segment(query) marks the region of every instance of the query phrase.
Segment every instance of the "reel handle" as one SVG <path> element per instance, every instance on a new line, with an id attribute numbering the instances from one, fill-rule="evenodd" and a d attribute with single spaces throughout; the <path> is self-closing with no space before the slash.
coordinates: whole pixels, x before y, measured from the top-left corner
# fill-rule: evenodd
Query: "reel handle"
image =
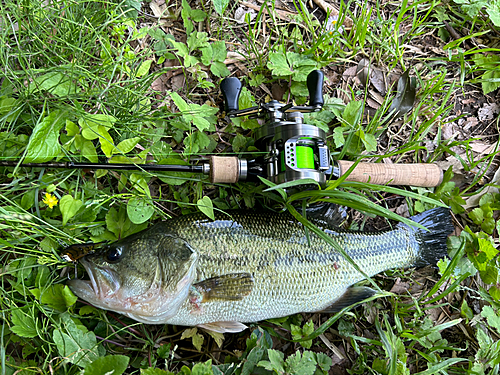
<path id="1" fill-rule="evenodd" d="M 392 185 L 406 185 L 422 187 L 435 187 L 442 183 L 443 177 L 443 171 L 438 165 L 434 164 L 421 163 L 413 164 L 391 164 L 373 163 L 359 162 L 347 177 L 345 181 L 367 182 L 367 183 L 383 185 L 387 184 Z M 355 162 L 340 160 L 337 161 L 340 176 L 346 173 Z"/>
<path id="2" fill-rule="evenodd" d="M 230 112 L 239 110 L 239 97 L 241 92 L 242 86 L 241 82 L 238 78 L 234 77 L 230 77 L 223 79 L 220 85 L 220 88 L 224 98 L 225 110 L 226 114 L 230 113 Z"/>
<path id="3" fill-rule="evenodd" d="M 310 99 L 309 106 L 314 107 L 319 109 L 323 106 L 324 102 L 323 93 L 324 73 L 320 70 L 313 70 L 307 77 L 307 86 L 309 94 Z"/>

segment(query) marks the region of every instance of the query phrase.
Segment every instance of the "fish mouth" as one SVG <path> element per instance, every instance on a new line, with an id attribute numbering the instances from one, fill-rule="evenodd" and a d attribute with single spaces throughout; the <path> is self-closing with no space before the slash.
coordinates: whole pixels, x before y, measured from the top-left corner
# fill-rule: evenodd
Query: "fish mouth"
<path id="1" fill-rule="evenodd" d="M 120 279 L 116 273 L 108 269 L 97 266 L 83 258 L 79 261 L 84 267 L 89 277 L 89 280 L 75 279 L 70 280 L 68 284 L 72 291 L 80 298 L 87 301 L 96 306 L 101 308 L 108 309 L 112 307 L 116 310 L 116 306 L 110 306 L 110 302 L 113 301 L 120 288 Z"/>

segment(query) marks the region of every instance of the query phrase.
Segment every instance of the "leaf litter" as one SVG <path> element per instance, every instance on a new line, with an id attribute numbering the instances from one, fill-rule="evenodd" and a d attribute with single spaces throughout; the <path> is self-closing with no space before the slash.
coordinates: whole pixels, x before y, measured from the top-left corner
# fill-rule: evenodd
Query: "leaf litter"
<path id="1" fill-rule="evenodd" d="M 396 81 L 395 93 L 389 112 L 393 111 L 399 116 L 403 116 L 413 109 L 418 98 L 418 90 L 412 80 L 413 70 L 398 73 L 386 66 L 376 67 L 370 63 L 370 59 L 365 58 L 358 61 L 352 59 L 335 67 L 324 67 L 330 80 L 325 83 L 325 92 L 336 93 L 346 104 L 353 98 L 349 92 L 351 88 L 370 88 L 366 102 L 374 111 L 378 110 Z M 465 91 L 465 95 L 456 90 L 449 102 L 455 101 L 455 107 L 449 116 L 453 121 L 445 123 L 440 130 L 444 140 L 460 141 L 477 137 L 482 138 L 470 142 L 469 146 L 475 157 L 491 154 L 497 147 L 498 127 L 490 125 L 497 119 L 500 108 L 494 96 L 485 96 L 472 88 Z M 329 373 L 344 373 L 354 365 L 348 358 L 356 358 L 359 354 L 350 341 L 356 335 L 372 339 L 378 338 L 378 332 L 372 324 L 381 310 L 388 311 L 392 308 L 389 301 L 382 300 L 369 305 L 371 321 L 366 322 L 353 315 L 346 316 L 339 325 L 335 325 L 320 337 L 325 347 L 314 341 L 312 350 L 319 353 L 328 353 L 337 367 Z M 88 361 L 102 353 L 102 348 L 98 346 L 92 332 L 85 333 L 67 322 L 66 329 L 57 334 L 55 338 L 60 355 L 70 362 L 79 361 Z M 433 271 L 414 271 L 411 278 L 397 277 L 395 281 L 380 275 L 378 281 L 394 294 L 409 296 L 401 302 L 411 303 L 431 289 L 436 281 Z M 197 360 L 205 360 L 211 355 L 216 356 L 223 362 L 219 352 L 220 338 L 212 338 L 194 329 L 174 333 L 170 340 L 180 346 L 175 356 L 184 358 L 192 355 L 190 345 L 194 346 L 199 352 L 202 347 L 205 353 L 194 356 Z M 151 89 L 161 95 L 169 91 L 185 92 L 191 80 L 181 69 L 167 71 L 152 83 Z M 171 33 L 179 40 L 186 41 L 187 36 L 180 31 L 180 26 L 170 14 L 165 2 L 153 0 L 149 6 L 154 16 L 158 18 L 161 29 Z M 241 68 L 247 64 L 237 40 L 232 40 L 235 49 L 229 52 L 225 62 L 229 64 L 232 75 L 249 75 Z M 420 40 L 413 40 L 418 46 L 407 46 L 409 53 L 427 56 L 443 54 L 441 45 L 436 46 L 434 41 L 430 44 L 425 36 Z M 464 184 L 472 173 L 478 173 L 480 166 L 467 171 L 454 154 L 437 161 L 446 169 L 451 165 L 455 173 L 465 176 Z M 441 324 L 457 318 L 457 312 L 448 307 L 426 310 L 426 315 L 434 322 Z M 246 349 L 245 339 L 249 339 L 250 332 L 246 332 L 243 337 L 226 339 L 222 348 L 236 357 Z M 242 24 L 247 13 L 252 23 L 261 6 L 254 3 L 242 2 L 240 7 L 236 9 L 234 17 Z M 161 329 L 147 326 L 146 333 L 129 330 L 116 339 L 127 345 L 136 335 L 145 339 L 150 334 L 161 334 Z M 277 337 L 272 337 L 272 347 L 291 355 L 301 346 L 297 343 L 290 343 Z M 484 184 L 500 185 L 500 175 L 497 158 L 486 171 Z M 485 186 L 479 193 L 470 197 L 464 208 L 478 207 L 480 197 L 499 191 L 496 186 Z M 446 336 L 450 342 L 460 342 L 463 334 L 457 327 L 450 331 L 435 332 L 434 344 Z M 496 326 L 499 318 L 494 310 L 484 309 L 477 300 L 472 300 L 471 304 L 476 312 L 481 313 Z M 403 200 L 385 195 L 393 204 L 392 210 L 408 214 L 408 206 Z M 163 61 L 163 67 L 178 67 L 182 62 L 173 58 Z M 278 9 L 277 16 L 282 20 L 290 20 L 290 10 Z M 398 129 L 400 139 L 409 139 L 410 128 Z M 148 49 L 154 41 L 149 37 L 138 48 Z M 455 302 L 463 297 L 457 294 L 450 294 L 447 303 Z M 457 148 L 459 158 L 467 160 L 468 154 Z M 327 3 L 315 1 L 323 10 L 332 8 Z M 145 18 L 141 20 L 143 24 L 153 26 L 157 23 Z M 382 144 L 378 147 L 381 154 L 391 151 Z M 318 316 L 317 326 L 326 320 L 326 316 Z M 280 326 L 273 326 L 277 332 L 287 333 L 287 327 L 280 331 Z M 429 134 L 429 145 L 436 142 L 434 137 Z M 443 284 L 436 293 L 443 292 L 448 284 Z M 303 322 L 313 318 L 309 314 L 304 314 Z M 380 224 L 375 221 L 366 225 L 375 227 Z M 357 99 L 365 100 L 364 95 L 359 93 Z M 201 30 L 207 26 L 199 22 Z M 431 344 L 422 340 L 422 346 Z M 476 278 L 475 282 L 481 285 L 481 280 Z M 76 344 L 74 337 L 80 337 Z M 167 342 L 158 338 L 159 343 Z M 282 91 L 277 96 L 284 96 Z M 457 326 L 464 327 L 462 322 Z M 220 97 L 215 99 L 220 103 Z"/>

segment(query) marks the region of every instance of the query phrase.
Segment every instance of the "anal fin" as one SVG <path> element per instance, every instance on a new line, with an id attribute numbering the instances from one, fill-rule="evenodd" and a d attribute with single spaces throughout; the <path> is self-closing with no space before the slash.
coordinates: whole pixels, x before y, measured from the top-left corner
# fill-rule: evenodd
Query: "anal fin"
<path id="1" fill-rule="evenodd" d="M 240 332 L 249 327 L 239 322 L 213 322 L 211 323 L 205 323 L 196 326 L 206 330 L 221 333 L 235 333 Z"/>
<path id="2" fill-rule="evenodd" d="M 376 291 L 368 287 L 349 287 L 344 294 L 331 305 L 325 309 L 321 310 L 321 312 L 328 313 L 335 313 L 340 311 L 345 308 L 370 297 L 376 293 Z"/>

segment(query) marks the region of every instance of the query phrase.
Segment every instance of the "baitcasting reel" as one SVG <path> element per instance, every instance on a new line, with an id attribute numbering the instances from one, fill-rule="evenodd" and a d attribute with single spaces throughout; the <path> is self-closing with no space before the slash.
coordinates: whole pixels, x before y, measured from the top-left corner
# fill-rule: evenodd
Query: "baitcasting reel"
<path id="1" fill-rule="evenodd" d="M 238 78 L 233 77 L 224 79 L 221 84 L 221 88 L 225 101 L 225 113 L 230 117 L 250 116 L 250 118 L 263 117 L 266 121 L 264 125 L 255 131 L 256 147 L 266 152 L 266 156 L 250 161 L 242 165 L 239 171 L 238 180 L 245 176 L 249 179 L 259 175 L 267 178 L 277 184 L 304 179 L 311 179 L 323 186 L 326 184 L 327 174 L 331 170 L 330 153 L 326 144 L 326 133 L 318 127 L 304 123 L 303 113 L 320 111 L 324 103 L 322 91 L 324 76 L 321 71 L 315 70 L 308 75 L 307 79 L 310 101 L 308 106 L 294 106 L 290 104 L 283 104 L 275 100 L 247 109 L 239 110 L 238 101 L 242 86 Z"/>

